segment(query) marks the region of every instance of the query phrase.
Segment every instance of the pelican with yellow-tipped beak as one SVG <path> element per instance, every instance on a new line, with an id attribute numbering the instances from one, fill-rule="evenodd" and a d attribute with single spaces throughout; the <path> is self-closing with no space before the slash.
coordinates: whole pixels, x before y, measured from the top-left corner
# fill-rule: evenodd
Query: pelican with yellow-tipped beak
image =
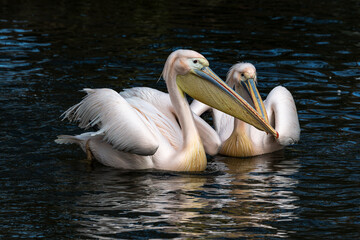
<path id="1" fill-rule="evenodd" d="M 200 54 L 191 50 L 177 50 L 171 54 L 166 61 L 162 75 L 165 80 L 169 94 L 162 93 L 156 90 L 148 88 L 139 88 L 118 93 L 110 89 L 84 89 L 87 95 L 81 102 L 68 109 L 64 114 L 64 118 L 79 122 L 79 126 L 86 129 L 95 125 L 99 130 L 95 132 L 88 132 L 75 136 L 64 135 L 58 136 L 56 142 L 61 144 L 76 143 L 89 155 L 94 157 L 101 163 L 108 166 L 125 169 L 157 169 L 175 171 L 201 171 L 206 168 L 207 162 L 205 151 L 200 135 L 205 139 L 205 145 L 212 144 L 217 145 L 217 133 L 210 128 L 206 123 L 199 118 L 195 117 L 195 121 L 189 105 L 185 96 L 186 93 L 212 107 L 252 124 L 259 129 L 267 132 L 276 137 L 277 133 L 263 118 L 260 114 L 241 97 L 221 80 L 209 67 L 208 61 Z M 215 139 L 215 141 L 206 142 L 206 139 Z M 217 152 L 216 148 L 213 153 Z"/>
<path id="2" fill-rule="evenodd" d="M 257 79 L 256 70 L 253 64 L 247 63 L 238 63 L 233 66 L 228 73 L 226 82 L 231 87 L 250 104 L 254 107 L 261 117 L 266 123 L 271 125 L 278 132 L 278 136 L 260 131 L 247 123 L 215 109 L 213 109 L 213 114 L 214 126 L 221 140 L 221 148 L 219 153 L 223 155 L 237 157 L 246 157 L 264 154 L 280 150 L 286 146 L 297 142 L 300 137 L 300 127 L 295 103 L 291 93 L 286 88 L 279 86 L 273 89 L 269 94 L 264 103 L 256 87 Z M 212 108 L 198 101 L 194 100 L 190 107 L 194 113 L 200 116 L 204 112 Z"/>

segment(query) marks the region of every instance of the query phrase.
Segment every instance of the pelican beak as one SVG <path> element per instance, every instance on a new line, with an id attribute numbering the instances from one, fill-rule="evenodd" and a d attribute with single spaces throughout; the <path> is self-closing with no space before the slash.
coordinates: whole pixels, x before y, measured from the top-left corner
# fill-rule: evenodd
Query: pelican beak
<path id="1" fill-rule="evenodd" d="M 178 75 L 176 79 L 178 87 L 193 98 L 198 100 L 208 105 L 232 116 L 252 125 L 260 130 L 270 133 L 276 138 L 278 138 L 278 133 L 259 112 L 254 109 L 249 103 L 238 94 L 223 81 L 208 67 L 204 67 L 200 69 L 192 69 L 185 75 Z"/>
<path id="2" fill-rule="evenodd" d="M 269 123 L 269 122 L 266 110 L 262 99 L 256 86 L 256 82 L 253 77 L 248 79 L 244 81 L 241 81 L 242 86 L 245 88 L 252 99 L 256 110 L 267 123 Z"/>

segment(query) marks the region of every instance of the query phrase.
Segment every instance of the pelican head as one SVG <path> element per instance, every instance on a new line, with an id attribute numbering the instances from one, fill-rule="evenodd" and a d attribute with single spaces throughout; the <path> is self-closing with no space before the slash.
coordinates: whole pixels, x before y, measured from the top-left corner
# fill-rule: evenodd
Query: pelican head
<path id="1" fill-rule="evenodd" d="M 256 69 L 254 65 L 250 63 L 237 63 L 231 67 L 228 73 L 227 79 L 229 80 L 228 84 L 231 86 L 232 85 L 239 84 L 243 81 L 247 81 L 249 79 L 254 79 L 255 82 L 257 82 L 257 74 Z"/>
<path id="2" fill-rule="evenodd" d="M 231 67 L 228 73 L 226 82 L 232 87 L 236 89 L 234 90 L 238 93 L 250 103 L 267 123 L 269 123 L 268 117 L 266 111 L 263 101 L 256 86 L 257 84 L 257 76 L 256 69 L 254 65 L 250 63 L 237 63 Z"/>
<path id="3" fill-rule="evenodd" d="M 271 126 L 266 118 L 243 98 L 238 94 L 215 74 L 209 67 L 209 62 L 200 54 L 191 50 L 177 50 L 169 56 L 165 64 L 163 75 L 169 86 L 171 81 L 176 80 L 176 85 L 181 93 L 186 93 L 192 97 L 210 106 L 237 118 L 254 126 L 259 129 L 270 133 L 277 138 L 278 134 Z"/>

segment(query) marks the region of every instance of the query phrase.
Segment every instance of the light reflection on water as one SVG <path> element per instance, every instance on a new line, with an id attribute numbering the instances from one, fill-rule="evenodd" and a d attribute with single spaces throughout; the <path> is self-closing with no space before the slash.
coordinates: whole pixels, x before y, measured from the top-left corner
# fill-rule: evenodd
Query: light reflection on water
<path id="1" fill-rule="evenodd" d="M 292 221 L 297 218 L 295 210 L 300 207 L 295 203 L 299 200 L 293 191 L 299 182 L 291 177 L 298 171 L 299 165 L 296 160 L 284 160 L 281 153 L 245 159 L 241 162 L 237 159 L 217 157 L 210 162 L 210 171 L 203 174 L 164 174 L 151 172 L 139 173 L 122 173 L 112 170 L 105 174 L 92 172 L 92 177 L 90 181 L 96 183 L 96 191 L 87 193 L 76 200 L 80 212 L 79 216 L 82 220 L 77 223 L 81 225 L 78 231 L 89 237 L 109 237 L 124 238 L 132 236 L 140 237 L 147 233 L 146 229 L 151 230 L 152 237 L 156 238 L 156 234 L 165 237 L 184 237 L 199 238 L 216 237 L 275 236 L 287 236 L 287 232 L 273 226 L 268 222 L 279 221 Z"/>
<path id="2" fill-rule="evenodd" d="M 42 2 L 38 4 L 28 2 L 24 5 L 5 1 L 1 8 L 0 51 L 0 156 L 1 220 L 0 236 L 6 238 L 101 238 L 105 239 L 118 238 L 295 238 L 359 238 L 360 199 L 358 182 L 360 169 L 359 134 L 360 65 L 357 52 L 359 47 L 357 22 L 359 14 L 354 10 L 359 3 L 350 1 L 353 7 L 330 1 L 327 5 L 317 1 L 312 8 L 298 8 L 295 3 L 276 1 L 260 8 L 253 3 L 241 4 L 211 2 L 179 7 L 164 1 L 134 8 L 134 3 L 123 3 L 116 9 L 111 1 L 105 1 L 101 8 L 95 0 L 76 3 L 61 0 L 59 5 Z M 239 61 L 250 61 L 256 65 L 259 75 L 259 88 L 264 97 L 274 86 L 283 85 L 293 93 L 298 109 L 302 131 L 300 143 L 281 152 L 241 160 L 221 157 L 209 158 L 209 168 L 203 173 L 192 174 L 159 172 L 155 171 L 129 172 L 98 166 L 91 170 L 84 160 L 84 154 L 75 147 L 57 146 L 53 142 L 57 134 L 78 133 L 77 127 L 60 121 L 60 114 L 84 95 L 77 90 L 87 87 L 110 87 L 120 91 L 126 87 L 145 86 L 165 91 L 164 81 L 157 82 L 166 58 L 170 52 L 180 47 L 194 49 L 206 56 L 215 72 L 224 77 L 232 64 Z M 134 12 L 120 10 L 131 8 Z M 273 12 L 279 4 L 279 12 Z"/>

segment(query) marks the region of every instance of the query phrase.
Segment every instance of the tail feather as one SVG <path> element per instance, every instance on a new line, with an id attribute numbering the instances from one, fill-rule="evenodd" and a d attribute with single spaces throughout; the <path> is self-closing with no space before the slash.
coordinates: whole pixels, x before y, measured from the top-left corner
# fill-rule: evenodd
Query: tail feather
<path id="1" fill-rule="evenodd" d="M 78 138 L 76 137 L 78 136 L 64 135 L 58 135 L 60 136 L 56 136 L 58 137 L 55 141 L 56 143 L 61 144 L 71 144 L 75 143 L 76 144 L 80 144 L 82 140 Z"/>
<path id="2" fill-rule="evenodd" d="M 76 143 L 74 144 L 82 145 L 92 137 L 96 136 L 101 135 L 101 132 L 87 132 L 79 135 L 74 136 L 68 135 L 60 135 L 56 137 L 58 137 L 55 141 L 56 143 L 61 144 L 71 144 Z"/>

